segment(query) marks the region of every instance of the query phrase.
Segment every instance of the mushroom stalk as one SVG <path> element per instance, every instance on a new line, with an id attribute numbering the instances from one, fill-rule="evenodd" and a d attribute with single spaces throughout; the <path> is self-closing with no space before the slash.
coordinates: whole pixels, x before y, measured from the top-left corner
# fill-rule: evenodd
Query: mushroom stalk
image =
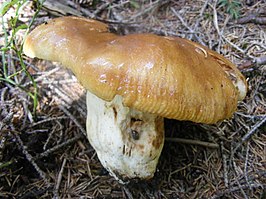
<path id="1" fill-rule="evenodd" d="M 140 112 L 134 109 L 123 106 L 122 97 L 117 95 L 111 102 L 104 101 L 88 91 L 87 94 L 87 136 L 91 144 L 96 151 L 99 159 L 104 167 L 109 171 L 112 176 L 124 183 L 133 178 L 138 179 L 148 179 L 153 177 L 164 143 L 164 119 L 154 114 Z"/>

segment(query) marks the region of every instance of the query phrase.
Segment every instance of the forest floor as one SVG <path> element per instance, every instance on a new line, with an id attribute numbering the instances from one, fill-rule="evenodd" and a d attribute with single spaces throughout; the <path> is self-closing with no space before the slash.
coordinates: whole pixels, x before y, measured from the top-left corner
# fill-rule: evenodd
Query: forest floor
<path id="1" fill-rule="evenodd" d="M 172 198 L 266 198 L 266 77 L 266 0 L 255 0 L 235 1 L 223 0 L 219 1 L 211 0 L 204 1 L 184 0 L 147 0 L 143 1 L 125 0 L 87 0 L 80 4 L 76 1 L 66 0 L 55 1 L 47 0 L 42 7 L 32 1 L 25 1 L 19 10 L 17 3 L 9 7 L 2 19 L 0 33 L 1 60 L 0 67 L 0 198 L 130 198 L 151 199 Z M 21 43 L 27 31 L 22 24 L 28 24 L 34 19 L 30 30 L 49 19 L 65 15 L 74 15 L 97 19 L 110 25 L 118 34 L 147 33 L 176 36 L 189 39 L 202 44 L 223 55 L 237 65 L 248 81 L 249 91 L 244 101 L 239 102 L 237 110 L 232 118 L 214 125 L 207 125 L 165 119 L 166 140 L 154 178 L 148 181 L 133 182 L 125 185 L 119 184 L 101 165 L 94 150 L 90 145 L 85 136 L 86 105 L 85 92 L 72 73 L 64 69 L 57 64 L 28 58 L 21 53 Z M 172 138 L 186 139 L 187 143 Z M 202 141 L 204 145 L 199 145 L 197 141 Z M 241 2 L 236 4 L 231 2 Z M 35 14 L 40 9 L 39 14 Z"/>

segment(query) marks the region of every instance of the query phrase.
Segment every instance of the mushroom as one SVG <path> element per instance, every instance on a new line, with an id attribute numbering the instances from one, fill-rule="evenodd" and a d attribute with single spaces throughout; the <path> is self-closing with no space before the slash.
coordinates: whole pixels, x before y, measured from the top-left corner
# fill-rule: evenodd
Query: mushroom
<path id="1" fill-rule="evenodd" d="M 77 17 L 61 17 L 52 20 L 35 28 L 27 37 L 24 44 L 24 53 L 28 56 L 58 62 L 72 71 L 87 91 L 87 136 L 90 143 L 97 153 L 99 160 L 109 173 L 121 182 L 126 182 L 130 179 L 149 179 L 153 177 L 164 142 L 164 117 L 179 120 L 187 120 L 199 123 L 212 124 L 231 117 L 236 109 L 238 100 L 242 100 L 246 96 L 247 86 L 245 79 L 236 66 L 219 54 L 201 45 L 185 39 L 167 36 L 160 36 L 152 34 L 133 34 L 121 36 L 110 32 L 107 25 L 98 21 Z"/>

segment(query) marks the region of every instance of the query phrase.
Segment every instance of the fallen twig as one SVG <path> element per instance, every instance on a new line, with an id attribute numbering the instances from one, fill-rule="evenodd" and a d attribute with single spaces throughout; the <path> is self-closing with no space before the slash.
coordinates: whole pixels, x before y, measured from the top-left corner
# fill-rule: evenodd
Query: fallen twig
<path id="1" fill-rule="evenodd" d="M 76 9 L 70 7 L 66 5 L 59 1 L 47 0 L 45 0 L 43 5 L 43 9 L 52 14 L 56 16 L 63 16 L 71 14 L 71 15 L 78 16 L 82 16 L 82 13 Z"/>
<path id="2" fill-rule="evenodd" d="M 262 57 L 258 57 L 254 59 L 256 64 L 258 65 L 262 65 L 266 64 L 266 56 L 260 56 Z"/>
<path id="3" fill-rule="evenodd" d="M 250 181 L 248 175 L 248 166 L 249 152 L 249 143 L 248 141 L 247 145 L 245 158 L 244 171 L 244 176 L 247 184 L 250 186 Z"/>
<path id="4" fill-rule="evenodd" d="M 194 35 L 196 39 L 200 44 L 205 45 L 205 44 L 202 40 L 201 38 L 196 35 L 194 30 L 189 26 L 188 25 L 181 16 L 175 9 L 171 7 L 170 10 L 171 8 L 171 10 L 180 21 L 182 24 L 184 26 Z"/>
<path id="5" fill-rule="evenodd" d="M 109 1 L 108 1 L 104 3 L 99 7 L 92 13 L 95 17 L 96 16 L 105 9 L 109 6 L 115 1 L 113 0 Z"/>
<path id="6" fill-rule="evenodd" d="M 52 188 L 54 187 L 51 186 L 50 186 L 43 188 L 44 187 L 39 188 L 41 187 L 38 188 L 34 187 L 29 190 L 25 193 L 21 195 L 18 197 L 15 198 L 19 199 L 23 199 L 36 198 L 42 198 L 40 197 L 44 194 L 49 194 L 47 193 L 52 192 Z"/>
<path id="7" fill-rule="evenodd" d="M 128 199 L 133 199 L 134 198 L 132 194 L 128 188 L 127 187 L 123 187 L 123 189 Z"/>
<path id="8" fill-rule="evenodd" d="M 164 139 L 167 141 L 172 142 L 176 142 L 184 144 L 187 144 L 198 145 L 211 148 L 218 149 L 219 147 L 219 145 L 215 143 L 213 143 L 197 140 L 186 139 L 180 138 L 168 138 L 170 137 Z"/>
<path id="9" fill-rule="evenodd" d="M 237 20 L 237 23 L 242 24 L 248 23 L 252 23 L 256 24 L 265 25 L 266 23 L 266 17 L 261 17 L 257 15 L 259 14 L 255 14 L 253 13 L 249 15 L 248 15 Z"/>
<path id="10" fill-rule="evenodd" d="M 259 66 L 261 65 L 265 65 L 266 63 L 266 56 L 259 56 L 261 57 L 256 57 L 252 60 L 248 60 L 243 63 L 239 66 L 237 67 L 241 70 L 248 69 L 254 66 L 255 65 Z"/>
<path id="11" fill-rule="evenodd" d="M 79 9 L 83 16 L 85 15 L 86 16 L 90 18 L 95 18 L 96 16 L 87 9 L 82 7 L 79 7 Z M 74 1 L 64 0 L 66 3 L 67 4 L 71 6 L 71 7 L 75 7 L 76 5 L 76 3 Z"/>
<path id="12" fill-rule="evenodd" d="M 29 126 L 32 127 L 33 127 L 44 123 L 53 121 L 54 120 L 68 119 L 68 117 L 66 116 L 60 116 L 56 117 L 52 117 L 46 118 L 37 122 L 36 122 Z"/>
<path id="13" fill-rule="evenodd" d="M 64 170 L 66 162 L 66 158 L 64 158 L 61 168 L 59 172 L 56 184 L 54 191 L 54 197 L 52 198 L 59 198 L 59 190 L 62 179 L 62 177 Z"/>
<path id="14" fill-rule="evenodd" d="M 60 105 L 59 104 L 59 108 L 72 120 L 81 131 L 84 135 L 86 135 L 86 131 L 82 126 L 77 120 L 64 106 Z"/>
<path id="15" fill-rule="evenodd" d="M 234 147 L 233 154 L 234 154 L 239 147 L 247 140 L 249 139 L 249 137 L 253 135 L 259 127 L 263 125 L 266 121 L 266 116 L 264 116 L 263 119 L 254 125 L 249 132 L 244 135 L 241 140 L 235 148 Z"/>
<path id="16" fill-rule="evenodd" d="M 162 5 L 166 4 L 171 0 L 167 0 L 163 1 L 157 0 L 157 1 L 150 3 L 149 6 L 148 6 L 143 10 L 132 16 L 128 19 L 123 22 L 126 22 L 124 23 L 129 22 L 143 15 L 151 12 L 155 9 L 160 7 Z"/>
<path id="17" fill-rule="evenodd" d="M 264 116 L 262 120 L 253 126 L 249 132 L 240 140 L 243 142 L 245 142 L 251 135 L 255 133 L 256 130 L 266 122 L 266 116 Z"/>
<path id="18" fill-rule="evenodd" d="M 228 180 L 228 169 L 227 160 L 228 158 L 225 151 L 224 146 L 222 141 L 221 143 L 221 152 L 222 156 L 223 170 L 224 174 L 223 172 L 224 179 L 224 183 L 226 188 L 228 188 L 229 181 Z"/>
<path id="19" fill-rule="evenodd" d="M 170 184 L 170 180 L 172 176 L 173 175 L 177 173 L 190 167 L 191 167 L 192 163 L 190 163 L 181 168 L 175 170 L 171 172 L 170 173 L 168 177 L 168 181 Z"/>
<path id="20" fill-rule="evenodd" d="M 39 175 L 45 182 L 47 185 L 49 182 L 49 181 L 46 175 L 35 162 L 35 161 L 32 155 L 27 151 L 27 147 L 24 144 L 19 135 L 20 133 L 14 130 L 11 131 L 13 136 L 14 136 L 18 143 L 20 148 L 22 149 L 22 153 L 24 154 L 26 158 L 32 165 L 35 169 Z"/>
<path id="21" fill-rule="evenodd" d="M 83 134 L 78 134 L 78 135 L 68 140 L 67 141 L 53 147 L 49 149 L 38 155 L 34 158 L 32 159 L 35 160 L 39 159 L 45 157 L 46 157 L 52 153 L 66 146 L 76 142 L 77 141 L 85 137 L 84 136 Z"/>
<path id="22" fill-rule="evenodd" d="M 232 167 L 235 174 L 235 175 L 239 177 L 242 173 L 240 173 L 238 167 L 237 167 L 235 159 L 233 155 L 235 153 L 231 153 L 232 155 L 230 159 L 230 162 Z M 239 178 L 235 178 L 235 182 L 239 188 L 239 190 L 242 194 L 245 199 L 247 199 L 246 193 L 245 192 L 239 181 Z M 233 149 L 232 144 L 231 146 L 231 152 Z"/>
<path id="23" fill-rule="evenodd" d="M 223 35 L 221 35 L 224 40 L 233 47 L 237 50 L 243 54 L 246 54 L 246 51 L 242 49 L 238 46 L 232 42 Z"/>

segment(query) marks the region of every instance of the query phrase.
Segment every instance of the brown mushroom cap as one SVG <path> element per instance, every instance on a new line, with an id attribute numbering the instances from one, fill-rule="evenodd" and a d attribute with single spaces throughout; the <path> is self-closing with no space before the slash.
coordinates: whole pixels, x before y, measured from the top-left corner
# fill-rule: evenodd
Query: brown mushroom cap
<path id="1" fill-rule="evenodd" d="M 213 123 L 231 117 L 237 106 L 237 101 L 245 96 L 246 90 L 246 82 L 243 76 L 233 64 L 219 54 L 193 42 L 180 38 L 159 36 L 152 34 L 135 34 L 120 36 L 109 32 L 108 27 L 101 22 L 75 17 L 61 17 L 39 26 L 27 36 L 24 46 L 24 51 L 27 56 L 60 62 L 64 66 L 71 69 L 85 88 L 99 97 L 107 101 L 112 100 L 115 95 L 121 95 L 125 106 L 131 107 L 140 111 L 154 113 L 160 116 L 180 120 L 187 120 L 205 123 Z M 235 87 L 240 80 L 245 87 L 244 91 Z"/>

